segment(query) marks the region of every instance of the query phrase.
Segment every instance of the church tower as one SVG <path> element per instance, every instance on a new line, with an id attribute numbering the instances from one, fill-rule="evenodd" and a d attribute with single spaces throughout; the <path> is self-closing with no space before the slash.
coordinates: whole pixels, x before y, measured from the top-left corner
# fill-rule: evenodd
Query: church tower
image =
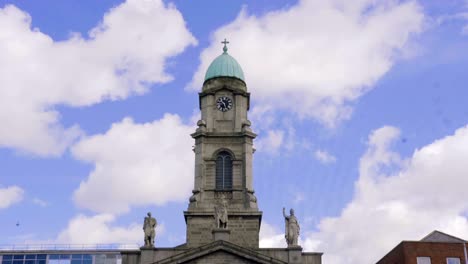
<path id="1" fill-rule="evenodd" d="M 198 128 L 191 136 L 195 139 L 195 166 L 193 194 L 190 198 L 188 209 L 184 214 L 187 226 L 187 239 L 186 246 L 190 248 L 201 246 L 215 241 L 217 236 L 221 236 L 228 241 L 247 248 L 259 248 L 259 232 L 262 214 L 258 209 L 257 200 L 254 194 L 252 169 L 253 141 L 256 136 L 251 130 L 248 118 L 248 112 L 250 104 L 250 95 L 247 89 L 242 69 L 236 60 L 228 54 L 226 39 L 224 43 L 223 53 L 212 62 L 206 73 L 202 89 L 199 95 L 199 104 L 201 112 L 201 119 L 197 122 Z M 227 225 L 222 231 L 218 228 L 215 218 L 215 212 L 224 205 L 227 210 Z"/>

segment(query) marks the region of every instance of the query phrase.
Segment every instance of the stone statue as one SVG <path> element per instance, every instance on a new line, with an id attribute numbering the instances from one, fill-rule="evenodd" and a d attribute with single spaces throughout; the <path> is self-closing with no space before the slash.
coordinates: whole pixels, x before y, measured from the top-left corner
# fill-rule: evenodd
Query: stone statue
<path id="1" fill-rule="evenodd" d="M 144 231 L 144 240 L 145 244 L 144 247 L 154 247 L 155 233 L 155 229 L 157 225 L 157 222 L 155 218 L 151 216 L 151 214 L 149 211 L 144 219 L 143 229 Z"/>
<path id="2" fill-rule="evenodd" d="M 283 208 L 283 215 L 285 219 L 285 237 L 288 247 L 293 246 L 298 246 L 298 240 L 300 229 L 298 221 L 294 214 L 294 210 L 290 208 L 290 216 L 287 216 L 285 212 L 285 208 Z"/>
<path id="3" fill-rule="evenodd" d="M 221 202 L 220 200 L 221 205 L 220 207 L 216 206 L 215 207 L 215 216 L 216 224 L 217 228 L 226 229 L 227 229 L 228 218 L 227 207 L 227 202 L 224 195 L 221 196 Z"/>

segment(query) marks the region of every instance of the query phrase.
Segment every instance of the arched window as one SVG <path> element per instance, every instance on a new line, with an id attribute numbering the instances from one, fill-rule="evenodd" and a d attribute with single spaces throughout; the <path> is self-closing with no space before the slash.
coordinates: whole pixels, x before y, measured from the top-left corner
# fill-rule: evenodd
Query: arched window
<path id="1" fill-rule="evenodd" d="M 223 151 L 218 154 L 216 161 L 216 189 L 220 190 L 231 189 L 232 189 L 232 157 L 228 152 L 224 151 Z"/>

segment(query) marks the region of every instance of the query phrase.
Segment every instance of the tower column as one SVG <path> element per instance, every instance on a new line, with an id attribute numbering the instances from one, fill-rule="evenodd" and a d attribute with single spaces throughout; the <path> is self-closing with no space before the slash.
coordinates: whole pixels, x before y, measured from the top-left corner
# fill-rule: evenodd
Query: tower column
<path id="1" fill-rule="evenodd" d="M 253 150 L 252 144 L 256 134 L 251 131 L 247 115 L 249 108 L 250 95 L 247 91 L 242 70 L 237 62 L 228 54 L 226 45 L 221 55 L 216 58 L 208 68 L 202 90 L 199 94 L 201 117 L 197 124 L 199 128 L 191 135 L 195 140 L 195 178 L 193 194 L 190 198 L 188 210 L 184 212 L 187 228 L 187 247 L 197 247 L 211 242 L 216 238 L 229 234 L 229 241 L 244 247 L 259 248 L 259 232 L 262 214 L 258 209 L 257 201 L 253 192 L 252 160 Z M 228 213 L 222 217 L 229 222 L 221 227 L 229 230 L 217 230 L 220 208 L 222 213 Z"/>

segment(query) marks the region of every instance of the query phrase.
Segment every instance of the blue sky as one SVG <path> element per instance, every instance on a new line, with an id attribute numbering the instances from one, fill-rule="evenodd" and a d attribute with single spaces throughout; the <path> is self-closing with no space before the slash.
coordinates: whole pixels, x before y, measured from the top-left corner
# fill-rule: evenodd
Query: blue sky
<path id="1" fill-rule="evenodd" d="M 306 250 L 325 252 L 326 263 L 370 263 L 382 256 L 401 240 L 417 240 L 435 229 L 468 239 L 468 179 L 468 107 L 468 3 L 464 1 L 372 1 L 368 0 L 286 1 L 159 1 L 155 0 L 101 1 L 1 1 L 0 9 L 0 167 L 0 244 L 71 243 L 141 243 L 141 221 L 147 211 L 152 211 L 160 224 L 157 246 L 175 246 L 185 241 L 185 227 L 182 211 L 186 209 L 193 182 L 193 158 L 191 133 L 198 118 L 198 92 L 207 66 L 222 51 L 220 41 L 226 37 L 230 41 L 229 52 L 243 68 L 252 100 L 250 118 L 258 135 L 254 160 L 254 186 L 263 215 L 262 246 L 284 246 L 282 207 L 294 207 L 301 223 L 301 242 Z M 375 253 L 364 256 L 355 252 L 369 248 Z M 373 237 L 377 242 L 369 244 L 368 237 Z"/>

